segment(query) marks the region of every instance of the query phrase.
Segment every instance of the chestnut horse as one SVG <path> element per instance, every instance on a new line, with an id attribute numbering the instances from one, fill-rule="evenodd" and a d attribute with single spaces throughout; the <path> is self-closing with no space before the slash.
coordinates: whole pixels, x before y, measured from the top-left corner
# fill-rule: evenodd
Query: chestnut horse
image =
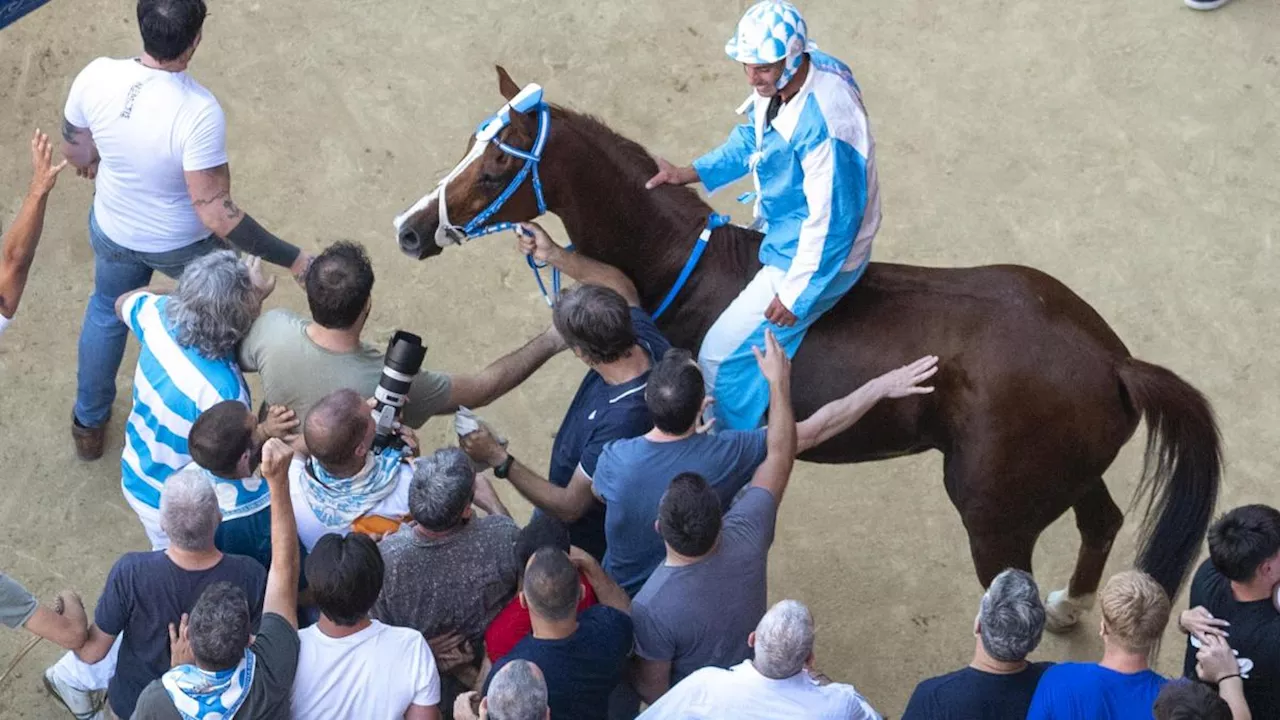
<path id="1" fill-rule="evenodd" d="M 874 376 L 928 353 L 941 356 L 935 393 L 878 405 L 855 426 L 801 456 L 817 463 L 855 463 L 936 450 L 944 455 L 944 485 L 966 528 L 978 578 L 985 587 L 1004 568 L 1031 570 L 1033 549 L 1042 530 L 1069 509 L 1074 510 L 1082 545 L 1067 590 L 1050 595 L 1050 624 L 1059 630 L 1074 623 L 1090 605 L 1124 516 L 1104 485 L 1103 475 L 1144 417 L 1149 428 L 1143 481 L 1136 492 L 1147 501 L 1137 564 L 1175 597 L 1198 551 L 1215 505 L 1221 474 L 1220 438 L 1210 406 L 1203 395 L 1171 371 L 1133 358 L 1122 341 L 1093 308 L 1056 279 L 1031 268 L 1009 265 L 956 269 L 926 268 L 873 262 L 853 290 L 813 326 L 793 361 L 795 410 L 801 418 Z M 641 146 L 620 136 L 594 118 L 553 105 L 539 165 L 541 188 L 524 179 L 488 220 L 512 222 L 534 219 L 541 204 L 560 217 L 577 251 L 621 269 L 635 282 L 645 307 L 653 311 L 675 283 L 712 210 L 692 189 L 670 186 L 644 189 L 657 164 Z M 759 269 L 760 232 L 730 225 L 714 229 L 704 256 L 658 324 L 674 344 L 695 351 L 712 323 Z M 525 162 L 491 143 L 446 185 L 446 209 L 453 222 L 476 219 L 511 183 Z M 397 225 L 401 249 L 419 260 L 440 253 L 438 199 L 423 198 Z M 543 120 L 537 111 L 510 111 L 510 122 L 496 138 L 510 148 L 530 151 Z M 509 101 L 520 89 L 499 67 L 499 90 Z"/>

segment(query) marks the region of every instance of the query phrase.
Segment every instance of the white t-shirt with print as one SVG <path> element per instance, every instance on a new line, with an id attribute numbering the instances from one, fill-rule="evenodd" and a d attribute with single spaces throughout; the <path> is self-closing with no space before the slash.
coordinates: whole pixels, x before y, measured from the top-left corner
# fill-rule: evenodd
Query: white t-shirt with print
<path id="1" fill-rule="evenodd" d="M 185 72 L 170 72 L 146 67 L 135 59 L 100 58 L 90 63 L 73 82 L 64 112 L 67 123 L 90 130 L 101 157 L 95 183 L 94 215 L 100 228 L 116 244 L 141 252 L 164 252 L 182 248 L 210 235 L 192 206 L 183 172 L 209 169 L 227 163 L 224 113 L 215 97 Z"/>
<path id="2" fill-rule="evenodd" d="M 296 455 L 289 468 L 290 492 L 298 533 L 305 549 L 310 552 L 321 537 L 329 533 L 345 535 L 351 531 L 350 525 L 343 527 L 329 527 L 321 522 L 309 505 L 302 484 L 307 481 L 305 474 L 305 460 Z M 395 489 L 365 514 L 381 516 L 398 520 L 409 514 L 408 497 L 413 475 L 413 464 L 403 463 L 399 465 Z"/>
<path id="3" fill-rule="evenodd" d="M 291 702 L 291 717 L 298 720 L 400 720 L 410 705 L 435 706 L 440 702 L 440 681 L 434 657 L 421 634 L 413 629 L 389 626 L 373 619 L 370 626 L 346 637 L 334 638 L 324 634 L 314 625 L 299 631 L 300 649 Z"/>

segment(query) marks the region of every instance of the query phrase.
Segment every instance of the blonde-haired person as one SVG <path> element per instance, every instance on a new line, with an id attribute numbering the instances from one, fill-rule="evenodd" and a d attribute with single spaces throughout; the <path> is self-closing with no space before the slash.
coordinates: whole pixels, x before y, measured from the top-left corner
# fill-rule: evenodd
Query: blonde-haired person
<path id="1" fill-rule="evenodd" d="M 1139 718 L 1150 718 L 1154 701 L 1167 680 L 1150 669 L 1149 659 L 1168 623 L 1171 610 L 1170 600 L 1162 588 L 1150 575 L 1137 571 L 1125 571 L 1112 576 L 1101 591 L 1100 604 L 1102 617 L 1100 632 L 1104 645 L 1104 653 L 1100 663 L 1065 663 L 1052 667 L 1043 674 L 1032 701 L 1026 720 L 1101 720 Z"/>

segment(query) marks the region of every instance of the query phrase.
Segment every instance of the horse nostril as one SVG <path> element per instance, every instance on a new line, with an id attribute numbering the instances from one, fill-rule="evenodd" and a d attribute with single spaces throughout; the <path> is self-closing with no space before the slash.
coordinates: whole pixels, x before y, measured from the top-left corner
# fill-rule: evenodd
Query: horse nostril
<path id="1" fill-rule="evenodd" d="M 417 232 L 411 228 L 406 228 L 400 231 L 398 238 L 399 245 L 402 252 L 412 255 L 417 255 L 421 249 L 422 243 L 421 238 Z"/>

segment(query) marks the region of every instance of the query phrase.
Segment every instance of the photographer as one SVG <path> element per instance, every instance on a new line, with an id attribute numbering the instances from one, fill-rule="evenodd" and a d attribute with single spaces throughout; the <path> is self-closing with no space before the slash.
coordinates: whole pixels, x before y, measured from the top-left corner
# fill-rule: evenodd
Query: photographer
<path id="1" fill-rule="evenodd" d="M 260 373 L 266 403 L 291 408 L 302 418 L 333 388 L 349 388 L 368 398 L 380 381 L 384 366 L 382 351 L 360 339 L 371 311 L 374 271 L 364 248 L 356 243 L 338 242 L 316 257 L 304 281 L 311 318 L 280 308 L 264 313 L 254 324 L 238 353 L 242 370 Z M 552 328 L 475 374 L 449 374 L 427 370 L 416 375 L 401 419 L 404 424 L 419 429 L 430 416 L 451 413 L 459 406 L 477 408 L 491 403 L 520 384 L 564 346 L 559 336 Z"/>
<path id="2" fill-rule="evenodd" d="M 375 424 L 366 399 L 352 389 L 339 389 L 323 397 L 308 413 L 303 424 L 303 435 L 310 458 L 295 457 L 290 468 L 290 490 L 300 537 L 308 553 L 323 535 L 330 533 L 346 534 L 354 530 L 377 537 L 395 531 L 409 512 L 409 490 L 413 475 L 412 459 L 418 452 L 417 437 L 405 427 L 398 430 L 403 441 L 375 450 Z"/>

